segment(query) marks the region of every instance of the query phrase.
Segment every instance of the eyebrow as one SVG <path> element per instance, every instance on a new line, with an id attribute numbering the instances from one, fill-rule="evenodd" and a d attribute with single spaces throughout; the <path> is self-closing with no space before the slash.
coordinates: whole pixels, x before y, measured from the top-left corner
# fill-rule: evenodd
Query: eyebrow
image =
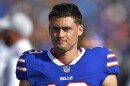
<path id="1" fill-rule="evenodd" d="M 52 26 L 52 27 L 57 28 L 65 28 L 63 29 L 68 28 L 72 28 L 69 26 L 54 26 L 56 25 Z"/>

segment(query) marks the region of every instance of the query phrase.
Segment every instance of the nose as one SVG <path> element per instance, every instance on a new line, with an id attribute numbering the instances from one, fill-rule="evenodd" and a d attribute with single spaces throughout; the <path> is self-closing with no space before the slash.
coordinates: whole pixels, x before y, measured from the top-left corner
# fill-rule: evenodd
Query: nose
<path id="1" fill-rule="evenodd" d="M 64 37 L 64 31 L 61 29 L 60 28 L 58 35 L 60 38 Z"/>

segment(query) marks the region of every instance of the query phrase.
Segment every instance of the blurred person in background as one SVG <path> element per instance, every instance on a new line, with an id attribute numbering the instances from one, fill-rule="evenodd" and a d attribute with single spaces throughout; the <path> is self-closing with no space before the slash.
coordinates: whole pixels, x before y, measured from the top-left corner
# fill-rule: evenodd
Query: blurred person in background
<path id="1" fill-rule="evenodd" d="M 9 26 L 6 28 L 4 28 L 2 29 L 3 39 L 6 45 L 10 48 L 9 51 L 10 53 L 6 64 L 7 64 L 5 75 L 5 84 L 6 82 L 5 86 L 17 86 L 19 85 L 19 81 L 16 78 L 15 72 L 16 66 L 16 64 L 18 60 L 20 55 L 25 51 L 29 50 L 33 48 L 29 39 L 27 38 L 32 34 L 33 30 L 33 24 L 31 20 L 28 16 L 23 13 L 17 12 L 19 13 L 15 13 L 11 15 L 10 14 L 8 18 Z"/>
<path id="2" fill-rule="evenodd" d="M 4 43 L 3 39 L 3 35 L 4 35 L 2 31 L 3 28 L 7 28 L 9 25 L 7 18 L 2 17 L 1 19 L 0 17 L 0 68 L 1 66 L 0 73 L 0 86 L 5 86 L 5 82 L 6 82 L 4 78 L 2 77 L 4 77 L 4 73 L 7 65 L 7 61 L 9 57 L 10 52 L 8 46 Z"/>

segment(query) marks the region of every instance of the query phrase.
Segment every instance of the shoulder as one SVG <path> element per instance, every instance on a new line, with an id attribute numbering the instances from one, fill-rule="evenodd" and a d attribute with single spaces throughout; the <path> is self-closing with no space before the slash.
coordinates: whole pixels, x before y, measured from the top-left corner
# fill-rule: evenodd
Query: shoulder
<path id="1" fill-rule="evenodd" d="M 27 59 L 29 59 L 39 57 L 39 58 L 43 57 L 47 55 L 47 51 L 46 50 L 42 50 L 33 49 L 23 52 L 23 54 L 21 56 Z"/>
<path id="2" fill-rule="evenodd" d="M 18 63 L 19 63 L 23 62 L 21 63 L 25 62 L 24 63 L 29 60 L 30 60 L 31 63 L 31 59 L 32 60 L 38 57 L 42 57 L 38 55 L 42 55 L 42 56 L 46 54 L 46 51 L 42 50 L 30 49 L 32 50 L 24 51 L 19 58 Z"/>
<path id="3" fill-rule="evenodd" d="M 109 50 L 107 49 L 111 50 L 108 48 L 103 46 L 99 46 L 99 47 L 88 48 L 91 50 Z"/>
<path id="4" fill-rule="evenodd" d="M 96 53 L 99 54 L 106 54 L 112 51 L 111 50 L 111 49 L 108 48 L 103 46 L 98 47 L 90 48 L 86 49 L 87 52 L 95 53 L 96 55 Z"/>
<path id="5" fill-rule="evenodd" d="M 42 54 L 48 52 L 46 50 L 42 50 L 34 49 L 30 49 L 32 50 L 25 51 L 23 54 L 35 55 L 36 54 Z"/>
<path id="6" fill-rule="evenodd" d="M 106 63 L 108 59 L 111 58 L 115 59 L 116 55 L 115 57 L 115 54 L 111 51 L 112 50 L 106 47 L 100 46 L 102 47 L 97 47 L 86 49 L 85 55 L 90 56 L 88 57 L 92 57 L 90 59 L 94 58 L 96 60 L 102 61 L 106 61 Z"/>

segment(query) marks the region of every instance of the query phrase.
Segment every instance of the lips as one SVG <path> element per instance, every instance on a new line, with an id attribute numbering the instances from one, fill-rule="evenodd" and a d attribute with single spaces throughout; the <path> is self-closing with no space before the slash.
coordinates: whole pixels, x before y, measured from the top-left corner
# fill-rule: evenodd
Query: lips
<path id="1" fill-rule="evenodd" d="M 66 42 L 66 40 L 56 40 L 57 43 L 61 44 Z"/>

